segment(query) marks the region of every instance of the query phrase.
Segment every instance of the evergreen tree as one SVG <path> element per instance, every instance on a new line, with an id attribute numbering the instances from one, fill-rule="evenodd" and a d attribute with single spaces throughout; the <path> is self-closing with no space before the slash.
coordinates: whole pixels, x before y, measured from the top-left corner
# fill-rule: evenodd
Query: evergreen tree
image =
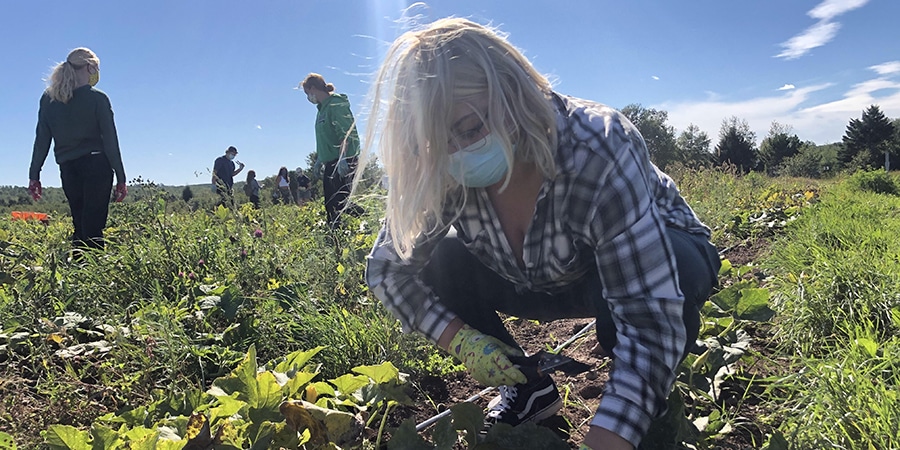
<path id="1" fill-rule="evenodd" d="M 732 164 L 740 171 L 746 173 L 754 169 L 757 165 L 758 159 L 755 141 L 755 134 L 750 129 L 748 123 L 744 120 L 733 116 L 723 121 L 719 134 L 719 141 L 715 148 L 715 160 L 718 165 Z"/>
<path id="2" fill-rule="evenodd" d="M 893 123 L 885 116 L 877 105 L 872 105 L 863 112 L 861 119 L 851 119 L 848 125 L 842 140 L 844 145 L 839 156 L 841 162 L 848 168 L 852 170 L 859 169 L 868 169 L 886 166 L 893 142 L 895 132 Z"/>
<path id="3" fill-rule="evenodd" d="M 186 203 L 190 201 L 194 196 L 192 191 L 189 186 L 185 186 L 182 192 L 182 198 Z"/>
<path id="4" fill-rule="evenodd" d="M 777 168 L 782 162 L 786 158 L 796 155 L 803 145 L 798 136 L 792 133 L 792 127 L 773 121 L 770 127 L 769 133 L 762 142 L 759 149 L 759 159 L 760 169 L 765 171 L 770 174 L 774 174 Z"/>

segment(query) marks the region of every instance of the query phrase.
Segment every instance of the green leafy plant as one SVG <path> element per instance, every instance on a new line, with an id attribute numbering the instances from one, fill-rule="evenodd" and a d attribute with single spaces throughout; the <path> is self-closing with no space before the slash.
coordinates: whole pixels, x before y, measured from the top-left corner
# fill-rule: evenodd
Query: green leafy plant
<path id="1" fill-rule="evenodd" d="M 353 368 L 356 375 L 349 374 L 330 380 L 313 382 L 319 373 L 309 361 L 324 348 L 296 352 L 261 367 L 257 365 L 255 348 L 251 347 L 241 363 L 227 375 L 214 380 L 210 389 L 171 395 L 158 391 L 153 402 L 144 406 L 133 406 L 98 418 L 87 431 L 66 425 L 52 425 L 42 433 L 46 445 L 53 449 L 116 448 L 120 446 L 181 449 L 186 448 L 266 448 L 295 447 L 308 442 L 307 448 L 336 448 L 342 446 L 355 447 L 361 444 L 366 423 L 361 413 L 370 412 L 370 424 L 378 411 L 383 418 L 393 405 L 410 400 L 403 391 L 404 382 L 401 374 L 391 363 Z"/>

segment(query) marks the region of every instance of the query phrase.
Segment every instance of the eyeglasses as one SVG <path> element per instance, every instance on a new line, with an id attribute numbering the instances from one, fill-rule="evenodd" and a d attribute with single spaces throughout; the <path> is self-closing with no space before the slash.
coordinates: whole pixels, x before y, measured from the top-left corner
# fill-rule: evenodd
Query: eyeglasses
<path id="1" fill-rule="evenodd" d="M 480 115 L 476 113 L 472 113 L 461 119 L 453 127 L 462 130 L 452 134 L 448 142 L 452 151 L 473 151 L 482 148 L 486 142 L 488 113 Z"/>

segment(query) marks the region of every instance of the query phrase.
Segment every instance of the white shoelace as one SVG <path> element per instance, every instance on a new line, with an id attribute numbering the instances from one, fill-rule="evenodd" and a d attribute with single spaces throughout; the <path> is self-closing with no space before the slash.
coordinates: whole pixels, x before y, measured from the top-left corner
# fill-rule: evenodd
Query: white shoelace
<path id="1" fill-rule="evenodd" d="M 499 386 L 498 389 L 500 396 L 499 402 L 491 408 L 486 417 L 497 419 L 500 415 L 508 410 L 517 397 L 517 388 L 509 386 Z"/>

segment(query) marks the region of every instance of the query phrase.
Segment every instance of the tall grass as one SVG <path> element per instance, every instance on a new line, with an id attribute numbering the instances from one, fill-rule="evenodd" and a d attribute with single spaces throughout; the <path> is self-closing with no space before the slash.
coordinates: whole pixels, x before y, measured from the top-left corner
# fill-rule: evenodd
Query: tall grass
<path id="1" fill-rule="evenodd" d="M 790 225 L 788 233 L 772 245 L 772 255 L 764 264 L 774 275 L 773 284 L 780 291 L 777 297 L 782 316 L 789 319 L 780 324 L 780 336 L 792 349 L 808 355 L 816 355 L 845 345 L 849 338 L 847 331 L 859 326 L 871 324 L 873 333 L 880 341 L 900 333 L 900 238 L 900 196 L 873 193 L 859 190 L 848 183 L 822 195 L 821 202 Z"/>
<path id="2" fill-rule="evenodd" d="M 346 218 L 343 230 L 329 231 L 320 201 L 302 207 L 271 206 L 256 211 L 248 204 L 214 210 L 186 211 L 161 192 L 155 196 L 150 185 L 142 201 L 112 205 L 105 250 L 86 252 L 81 260 L 70 260 L 70 225 L 65 217 L 46 225 L 19 221 L 0 221 L 0 378 L 20 381 L 22 389 L 0 384 L 0 429 L 35 438 L 33 430 L 49 423 L 87 424 L 98 415 L 126 404 L 139 404 L 190 389 L 205 389 L 213 379 L 230 371 L 254 344 L 260 360 L 272 360 L 297 350 L 326 346 L 316 357 L 323 378 L 346 374 L 355 366 L 390 361 L 403 370 L 430 370 L 420 360 L 450 367 L 422 337 L 402 333 L 396 320 L 369 295 L 363 281 L 364 259 L 373 244 L 382 208 L 374 201 L 366 206 L 370 214 L 360 219 Z M 47 411 L 64 410 L 68 413 L 14 421 L 12 411 L 28 403 Z M 104 393 L 105 402 L 97 403 L 96 392 Z M 85 388 L 96 394 L 78 393 Z"/>
<path id="3" fill-rule="evenodd" d="M 771 253 L 761 264 L 769 274 L 777 311 L 776 337 L 785 355 L 791 358 L 791 367 L 803 368 L 785 377 L 778 387 L 786 394 L 785 398 L 768 403 L 782 421 L 780 428 L 795 448 L 898 449 L 900 445 L 897 431 L 900 425 L 900 296 L 900 197 L 871 190 L 871 174 L 857 174 L 822 195 L 821 201 L 790 224 L 785 235 L 774 242 Z M 885 174 L 876 186 L 893 183 Z"/>

